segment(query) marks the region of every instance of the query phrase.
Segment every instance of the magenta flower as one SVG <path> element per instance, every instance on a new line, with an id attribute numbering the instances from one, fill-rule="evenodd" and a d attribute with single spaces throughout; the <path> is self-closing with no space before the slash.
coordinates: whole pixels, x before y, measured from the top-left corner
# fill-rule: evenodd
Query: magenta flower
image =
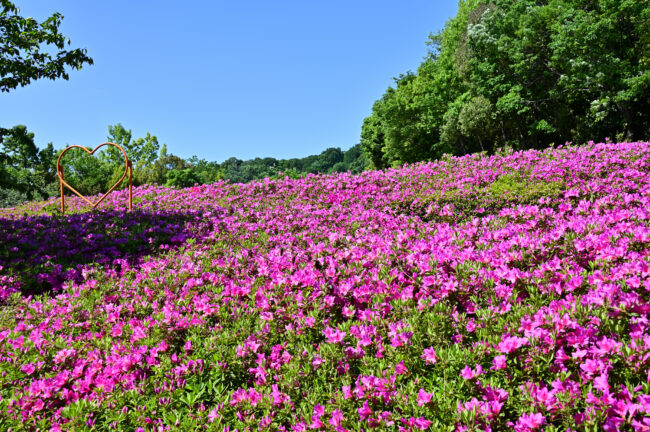
<path id="1" fill-rule="evenodd" d="M 21 371 L 26 374 L 29 375 L 30 375 L 34 372 L 36 368 L 35 368 L 34 364 L 30 363 L 22 366 L 21 367 Z"/>
<path id="2" fill-rule="evenodd" d="M 496 370 L 494 371 L 507 368 L 506 367 L 506 356 L 504 355 L 497 355 L 493 360 L 493 366 L 489 369 L 492 370 Z"/>
<path id="3" fill-rule="evenodd" d="M 510 353 L 523 346 L 529 344 L 528 339 L 524 337 L 509 336 L 504 338 L 498 345 L 497 348 L 501 353 Z"/>
<path id="4" fill-rule="evenodd" d="M 341 343 L 343 340 L 346 334 L 346 332 L 341 331 L 337 329 L 330 327 L 326 327 L 323 331 L 323 333 L 329 343 Z"/>
<path id="5" fill-rule="evenodd" d="M 320 355 L 316 354 L 313 359 L 312 362 L 312 364 L 314 368 L 314 370 L 318 369 L 324 362 L 324 361 Z"/>
<path id="6" fill-rule="evenodd" d="M 372 413 L 372 411 L 369 406 L 366 400 L 361 407 L 357 411 L 362 421 L 369 417 Z"/>
<path id="7" fill-rule="evenodd" d="M 417 401 L 417 405 L 420 406 L 430 403 L 433 395 L 433 393 L 429 393 L 427 392 L 423 389 L 419 389 L 418 394 Z"/>
<path id="8" fill-rule="evenodd" d="M 428 429 L 432 422 L 428 420 L 423 417 L 418 417 L 420 418 L 415 419 L 415 423 L 414 425 L 420 430 L 424 430 Z"/>
<path id="9" fill-rule="evenodd" d="M 395 372 L 397 375 L 406 374 L 408 371 L 407 367 L 405 366 L 404 361 L 399 361 L 395 366 Z"/>
<path id="10" fill-rule="evenodd" d="M 425 361 L 426 364 L 434 364 L 437 362 L 437 358 L 436 353 L 433 347 L 428 347 L 430 348 L 425 348 L 422 356 L 421 356 Z"/>
<path id="11" fill-rule="evenodd" d="M 247 391 L 241 388 L 238 389 L 234 391 L 230 401 L 230 405 L 234 406 L 246 401 L 248 397 Z"/>
<path id="12" fill-rule="evenodd" d="M 533 413 L 529 414 L 523 414 L 517 421 L 515 425 L 515 432 L 525 432 L 532 431 L 536 429 L 541 426 L 545 422 L 546 418 L 540 413 Z"/>
<path id="13" fill-rule="evenodd" d="M 208 415 L 208 419 L 210 423 L 213 423 L 219 416 L 219 415 L 216 409 L 212 409 Z"/>
<path id="14" fill-rule="evenodd" d="M 467 365 L 461 370 L 461 372 L 460 376 L 465 379 L 468 380 L 472 379 L 474 376 L 473 370 Z"/>
<path id="15" fill-rule="evenodd" d="M 330 424 L 335 427 L 339 427 L 344 419 L 344 416 L 341 410 L 336 409 L 331 413 L 331 417 L 329 421 Z"/>

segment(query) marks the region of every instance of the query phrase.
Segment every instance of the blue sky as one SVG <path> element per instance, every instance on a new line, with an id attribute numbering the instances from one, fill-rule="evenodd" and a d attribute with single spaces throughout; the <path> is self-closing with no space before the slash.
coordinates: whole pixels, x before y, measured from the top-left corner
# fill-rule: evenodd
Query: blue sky
<path id="1" fill-rule="evenodd" d="M 168 152 L 185 158 L 195 155 L 218 163 L 232 156 L 244 159 L 269 156 L 279 158 L 304 157 L 334 146 L 346 149 L 358 142 L 363 119 L 370 114 L 372 105 L 400 73 L 415 69 L 427 53 L 425 43 L 430 32 L 437 32 L 457 11 L 456 0 L 354 1 L 225 1 L 75 0 L 15 0 L 21 15 L 43 20 L 56 10 L 65 16 L 60 31 L 72 40 L 71 48 L 86 47 L 95 64 L 70 73 L 70 80 L 38 81 L 0 96 L 0 126 L 8 127 L 24 123 L 35 135 L 39 148 L 52 141 L 57 149 L 72 143 L 93 147 L 106 140 L 108 125 L 121 123 L 138 138 L 150 132 L 168 146 Z"/>

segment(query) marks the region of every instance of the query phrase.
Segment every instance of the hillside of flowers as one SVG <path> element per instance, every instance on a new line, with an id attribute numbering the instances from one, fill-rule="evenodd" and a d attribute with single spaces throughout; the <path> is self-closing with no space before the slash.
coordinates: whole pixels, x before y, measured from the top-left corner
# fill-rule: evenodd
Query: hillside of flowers
<path id="1" fill-rule="evenodd" d="M 126 211 L 126 191 L 113 194 L 94 212 L 78 199 L 68 198 L 68 212 L 61 216 L 56 199 L 0 210 L 0 430 L 243 431 L 639 431 L 650 431 L 650 143 L 590 144 L 585 146 L 456 158 L 355 175 L 343 174 L 237 184 L 221 183 L 177 189 L 149 186 L 134 189 L 134 211 Z"/>

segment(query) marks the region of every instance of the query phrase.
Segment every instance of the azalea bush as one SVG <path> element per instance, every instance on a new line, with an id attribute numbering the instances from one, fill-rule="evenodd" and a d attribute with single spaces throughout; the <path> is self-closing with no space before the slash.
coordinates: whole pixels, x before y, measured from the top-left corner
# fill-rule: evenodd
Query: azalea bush
<path id="1" fill-rule="evenodd" d="M 115 193 L 92 212 L 80 200 L 70 199 L 70 214 L 59 215 L 54 199 L 0 212 L 0 430 L 275 431 L 367 431 L 372 430 L 515 431 L 650 430 L 650 143 L 621 143 L 446 159 L 381 171 L 258 181 L 247 184 L 218 183 L 181 189 L 152 186 L 134 188 L 135 212 L 126 211 L 126 191 Z"/>

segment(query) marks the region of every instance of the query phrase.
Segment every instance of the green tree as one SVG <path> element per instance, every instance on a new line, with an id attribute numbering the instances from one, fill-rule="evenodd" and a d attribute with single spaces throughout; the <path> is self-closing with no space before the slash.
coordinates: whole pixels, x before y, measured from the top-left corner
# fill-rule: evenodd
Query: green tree
<path id="1" fill-rule="evenodd" d="M 631 140 L 650 139 L 650 38 L 647 31 L 650 20 L 650 2 L 630 0 L 460 0 L 457 15 L 438 33 L 429 37 L 430 52 L 415 73 L 403 75 L 374 104 L 371 116 L 364 120 L 361 136 L 362 147 L 374 166 L 379 167 L 435 158 L 447 150 L 460 154 L 481 150 L 492 151 L 495 146 L 509 146 L 520 149 L 545 147 L 553 142 L 603 140 L 607 137 Z"/>
<path id="2" fill-rule="evenodd" d="M 167 180 L 164 186 L 171 187 L 188 187 L 200 182 L 200 177 L 190 168 L 185 169 L 174 169 L 170 170 L 167 174 Z"/>
<path id="3" fill-rule="evenodd" d="M 363 151 L 361 144 L 356 144 L 349 149 L 344 152 L 343 165 L 344 163 L 345 168 L 343 169 L 349 171 L 353 174 L 357 174 L 363 171 L 368 168 L 369 162 L 366 157 Z"/>
<path id="4" fill-rule="evenodd" d="M 61 159 L 61 163 L 63 170 L 65 180 L 69 184 L 83 195 L 92 195 L 104 193 L 112 186 L 115 181 L 110 182 L 114 171 L 114 167 L 109 164 L 106 160 L 90 155 L 81 149 L 73 149 L 65 153 Z M 59 150 L 57 157 L 64 151 Z M 66 193 L 71 194 L 73 193 L 66 189 Z M 87 147 L 89 152 L 93 148 Z"/>
<path id="5" fill-rule="evenodd" d="M 373 113 L 368 117 L 364 119 L 361 134 L 361 146 L 363 150 L 370 162 L 370 167 L 374 169 L 382 169 L 388 166 L 388 162 L 385 158 L 384 146 L 385 144 L 385 138 L 379 112 L 380 108 L 378 105 L 382 102 L 377 101 L 373 106 Z"/>
<path id="6" fill-rule="evenodd" d="M 133 139 L 132 131 L 125 129 L 121 123 L 114 125 L 109 125 L 108 129 L 109 133 L 107 139 L 108 141 L 119 145 L 123 148 L 134 167 L 149 165 L 156 161 L 160 147 L 157 137 L 147 132 L 146 136 L 137 139 Z M 107 147 L 103 152 L 103 157 L 113 165 L 122 164 L 124 159 L 121 153 L 114 147 Z"/>
<path id="7" fill-rule="evenodd" d="M 42 151 L 38 149 L 34 142 L 34 133 L 28 132 L 26 126 L 19 125 L 9 129 L 4 129 L 0 138 L 0 188 L 3 205 L 9 205 L 39 196 L 43 198 L 53 195 L 56 191 L 55 183 L 56 179 L 55 166 L 55 153 L 51 142 Z M 13 196 L 11 200 L 6 197 Z"/>
<path id="8" fill-rule="evenodd" d="M 94 60 L 86 55 L 86 49 L 80 49 L 66 50 L 66 45 L 70 45 L 70 40 L 60 33 L 59 28 L 63 17 L 58 11 L 41 23 L 31 18 L 25 18 L 18 15 L 19 9 L 11 2 L 7 0 L 0 0 L 0 92 L 7 92 L 20 86 L 24 86 L 39 78 L 48 78 L 53 80 L 58 78 L 69 79 L 66 67 L 81 69 L 84 64 L 92 65 Z"/>
<path id="9" fill-rule="evenodd" d="M 120 145 L 123 148 L 132 164 L 133 170 L 133 184 L 137 186 L 151 182 L 162 181 L 163 178 L 151 178 L 155 175 L 153 166 L 158 157 L 158 153 L 160 146 L 157 137 L 152 135 L 148 131 L 144 138 L 133 139 L 133 135 L 131 129 L 127 130 L 121 123 L 114 125 L 109 125 L 107 141 Z M 103 147 L 99 157 L 111 166 L 112 172 L 108 180 L 105 184 L 106 188 L 110 188 L 114 184 L 121 178 L 124 173 L 124 158 L 121 152 L 116 148 L 112 146 Z M 124 188 L 128 186 L 128 182 L 124 181 L 119 187 Z"/>
<path id="10" fill-rule="evenodd" d="M 458 121 L 460 132 L 467 137 L 475 138 L 479 143 L 481 151 L 485 151 L 484 141 L 488 140 L 493 136 L 495 129 L 495 111 L 494 107 L 488 99 L 482 96 L 477 96 L 469 99 L 462 107 L 458 115 Z"/>

